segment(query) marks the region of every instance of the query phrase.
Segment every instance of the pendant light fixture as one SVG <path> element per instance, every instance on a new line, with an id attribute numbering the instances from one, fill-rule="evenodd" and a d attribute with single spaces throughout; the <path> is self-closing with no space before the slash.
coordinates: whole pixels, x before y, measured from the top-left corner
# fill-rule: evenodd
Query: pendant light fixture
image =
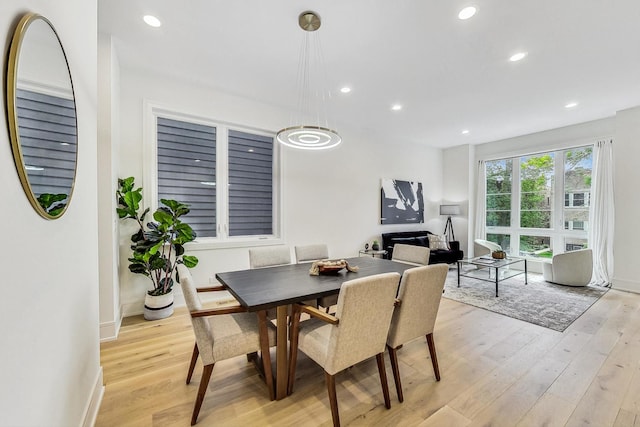
<path id="1" fill-rule="evenodd" d="M 327 149 L 337 146 L 341 142 L 341 138 L 336 131 L 329 127 L 325 103 L 330 94 L 322 85 L 324 74 L 324 67 L 321 47 L 317 32 L 321 25 L 320 17 L 314 12 L 306 11 L 299 15 L 298 24 L 305 33 L 300 52 L 297 81 L 298 89 L 298 116 L 294 122 L 292 116 L 292 123 L 310 123 L 291 125 L 277 132 L 276 138 L 279 142 L 287 146 L 300 149 L 316 150 Z"/>

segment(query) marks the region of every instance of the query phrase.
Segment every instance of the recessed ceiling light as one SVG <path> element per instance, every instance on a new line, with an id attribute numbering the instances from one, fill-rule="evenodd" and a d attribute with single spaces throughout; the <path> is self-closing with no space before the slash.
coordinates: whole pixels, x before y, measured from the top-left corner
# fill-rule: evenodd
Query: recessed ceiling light
<path id="1" fill-rule="evenodd" d="M 508 59 L 512 62 L 516 62 L 521 60 L 527 56 L 527 52 L 521 52 L 514 54 Z"/>
<path id="2" fill-rule="evenodd" d="M 149 26 L 154 27 L 159 27 L 162 25 L 160 20 L 156 17 L 151 15 L 145 15 L 143 18 L 144 22 L 148 24 Z"/>
<path id="3" fill-rule="evenodd" d="M 351 88 L 345 86 L 340 89 L 341 92 L 347 94 L 345 93 L 349 93 L 351 92 Z"/>
<path id="4" fill-rule="evenodd" d="M 463 8 L 459 13 L 458 16 L 459 19 L 464 20 L 468 19 L 474 16 L 477 11 L 476 7 L 471 6 Z"/>
<path id="5" fill-rule="evenodd" d="M 393 104 L 395 105 L 392 105 L 391 109 L 394 111 L 399 111 L 403 108 L 402 105 L 398 104 Z"/>
<path id="6" fill-rule="evenodd" d="M 464 130 L 462 130 L 461 134 L 465 135 L 469 134 L 470 131 L 466 129 Z"/>
<path id="7" fill-rule="evenodd" d="M 565 105 L 565 108 L 569 109 L 577 106 L 579 104 L 576 102 L 570 102 Z"/>
<path id="8" fill-rule="evenodd" d="M 254 149 L 248 149 L 248 152 L 252 153 L 253 151 L 254 153 Z"/>

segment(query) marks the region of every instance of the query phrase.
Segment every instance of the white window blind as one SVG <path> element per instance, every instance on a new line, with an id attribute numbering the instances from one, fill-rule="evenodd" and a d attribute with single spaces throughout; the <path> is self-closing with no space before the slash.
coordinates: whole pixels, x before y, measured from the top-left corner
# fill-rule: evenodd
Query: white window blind
<path id="1" fill-rule="evenodd" d="M 229 236 L 270 235 L 273 231 L 273 137 L 258 135 L 229 129 L 228 136 L 229 206 Z"/>
<path id="2" fill-rule="evenodd" d="M 36 197 L 44 193 L 55 194 L 68 194 L 73 185 L 76 161 L 77 141 L 76 116 L 74 100 L 18 88 L 16 101 L 21 150 L 25 166 L 28 170 L 29 182 Z"/>
<path id="3" fill-rule="evenodd" d="M 158 201 L 163 198 L 176 200 L 189 205 L 191 210 L 186 220 L 196 232 L 198 237 L 216 237 L 216 231 L 216 127 L 158 117 L 157 122 L 157 141 Z"/>

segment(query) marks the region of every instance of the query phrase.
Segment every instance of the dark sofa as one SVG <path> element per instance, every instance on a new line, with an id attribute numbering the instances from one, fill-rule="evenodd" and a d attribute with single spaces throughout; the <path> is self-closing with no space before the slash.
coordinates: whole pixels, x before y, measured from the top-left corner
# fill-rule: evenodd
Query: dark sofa
<path id="1" fill-rule="evenodd" d="M 387 251 L 386 259 L 392 259 L 393 246 L 398 243 L 421 246 L 429 247 L 429 242 L 428 235 L 434 234 L 426 230 L 424 231 L 396 232 L 386 233 L 382 234 L 382 249 Z M 450 264 L 462 259 L 464 254 L 459 248 L 459 242 L 455 241 L 449 242 L 451 250 L 447 250 L 439 249 L 430 251 L 429 264 L 444 263 Z"/>

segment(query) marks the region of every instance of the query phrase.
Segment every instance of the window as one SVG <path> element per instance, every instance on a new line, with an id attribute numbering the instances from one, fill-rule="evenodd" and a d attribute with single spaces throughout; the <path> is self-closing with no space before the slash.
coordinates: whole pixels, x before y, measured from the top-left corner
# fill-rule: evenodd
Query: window
<path id="1" fill-rule="evenodd" d="M 239 131 L 229 130 L 229 236 L 268 235 L 273 234 L 273 137 L 255 135 Z"/>
<path id="2" fill-rule="evenodd" d="M 566 230 L 579 230 L 588 231 L 591 180 L 592 168 L 592 147 L 583 147 L 576 149 L 568 150 L 564 152 L 564 186 L 565 204 L 563 212 L 565 227 Z"/>
<path id="3" fill-rule="evenodd" d="M 587 247 L 592 161 L 592 146 L 490 161 L 486 161 L 486 214 L 487 240 L 495 242 L 511 253 L 529 257 L 548 258 L 553 255 L 554 248 L 562 252 Z M 513 168 L 514 163 L 520 167 Z"/>
<path id="4" fill-rule="evenodd" d="M 157 172 L 158 200 L 165 199 L 173 199 L 189 205 L 190 209 L 187 221 L 196 232 L 198 237 L 215 237 L 217 220 L 216 213 L 217 194 L 216 189 L 216 131 L 215 127 L 158 117 L 157 122 Z"/>
<path id="5" fill-rule="evenodd" d="M 158 204 L 162 198 L 174 199 L 190 205 L 190 212 L 186 220 L 196 232 L 200 242 L 204 238 L 213 238 L 217 241 L 269 239 L 278 237 L 276 232 L 279 228 L 277 221 L 276 203 L 279 187 L 275 178 L 277 166 L 277 150 L 274 146 L 272 134 L 244 129 L 234 126 L 215 124 L 200 120 L 186 119 L 180 116 L 156 115 L 157 183 Z"/>
<path id="6" fill-rule="evenodd" d="M 553 212 L 554 153 L 547 153 L 542 155 L 522 157 L 520 160 L 520 184 L 521 188 L 520 197 L 520 226 L 523 228 L 550 228 Z"/>
<path id="7" fill-rule="evenodd" d="M 551 258 L 553 254 L 551 238 L 548 236 L 540 236 L 520 235 L 520 244 L 519 255 L 524 256 L 544 258 Z"/>
<path id="8" fill-rule="evenodd" d="M 512 165 L 513 163 L 511 159 L 486 162 L 487 190 L 487 226 L 494 226 L 509 227 L 511 224 L 511 185 Z"/>
<path id="9" fill-rule="evenodd" d="M 565 241 L 565 252 L 566 252 L 583 249 L 587 248 L 587 239 L 585 238 L 566 238 Z"/>
<path id="10" fill-rule="evenodd" d="M 502 250 L 510 254 L 511 249 L 510 236 L 509 234 L 499 234 L 493 233 L 488 235 L 487 233 L 486 240 L 493 242 L 501 246 Z"/>

